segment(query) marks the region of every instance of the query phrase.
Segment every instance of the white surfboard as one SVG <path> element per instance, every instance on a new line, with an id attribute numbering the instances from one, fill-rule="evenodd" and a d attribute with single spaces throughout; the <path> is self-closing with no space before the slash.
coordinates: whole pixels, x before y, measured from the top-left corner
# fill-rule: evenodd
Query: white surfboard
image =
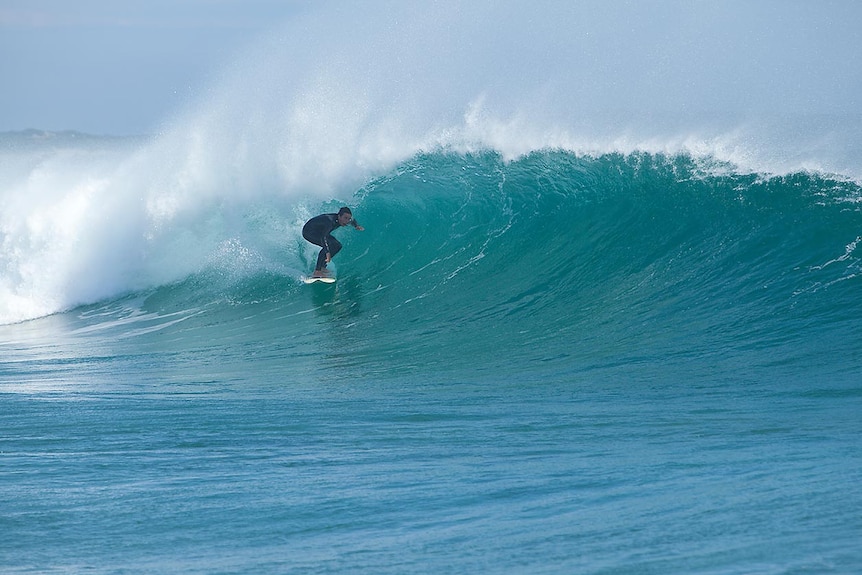
<path id="1" fill-rule="evenodd" d="M 337 280 L 333 277 L 302 277 L 302 281 L 307 284 L 320 283 L 325 283 L 329 284 L 337 282 L 335 281 Z"/>

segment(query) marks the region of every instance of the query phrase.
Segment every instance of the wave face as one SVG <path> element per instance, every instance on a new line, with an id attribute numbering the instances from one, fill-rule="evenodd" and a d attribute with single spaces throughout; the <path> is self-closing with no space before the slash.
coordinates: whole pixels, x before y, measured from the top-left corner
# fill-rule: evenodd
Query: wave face
<path id="1" fill-rule="evenodd" d="M 803 172 L 771 177 L 739 173 L 719 162 L 688 156 L 641 153 L 588 156 L 545 150 L 510 161 L 493 152 L 467 154 L 443 152 L 418 155 L 362 187 L 350 203 L 366 231 L 338 230 L 344 249 L 333 262 L 339 280 L 335 287 L 303 286 L 298 277 L 310 269 L 316 252 L 298 233 L 305 218 L 319 211 L 334 211 L 341 202 L 296 201 L 280 205 L 257 199 L 240 206 L 215 206 L 187 225 L 201 233 L 184 241 L 212 248 L 194 272 L 151 287 L 126 291 L 72 312 L 77 329 L 126 340 L 135 336 L 169 338 L 173 346 L 192 350 L 205 341 L 219 341 L 227 347 L 266 343 L 295 359 L 296 370 L 312 369 L 319 350 L 353 374 L 421 373 L 462 377 L 499 372 L 531 378 L 561 377 L 568 373 L 619 366 L 672 366 L 703 376 L 818 372 L 851 375 L 860 332 L 860 190 L 855 182 Z M 172 248 L 185 238 L 180 234 L 163 243 Z M 176 257 L 185 262 L 189 254 L 180 250 Z"/>
<path id="2" fill-rule="evenodd" d="M 463 368 L 491 365 L 506 372 L 540 370 L 543 364 L 601 365 L 608 361 L 709 361 L 714 367 L 752 353 L 755 364 L 817 361 L 824 350 L 852 349 L 858 336 L 859 232 L 858 185 L 804 173 L 769 178 L 726 172 L 688 157 L 641 154 L 582 157 L 562 152 L 545 152 L 507 163 L 494 154 L 422 156 L 402 166 L 397 173 L 368 187 L 358 208 L 372 233 L 350 238 L 344 280 L 358 282 L 366 300 L 356 305 L 374 315 L 359 330 L 373 335 L 367 347 L 409 345 L 405 363 Z"/>

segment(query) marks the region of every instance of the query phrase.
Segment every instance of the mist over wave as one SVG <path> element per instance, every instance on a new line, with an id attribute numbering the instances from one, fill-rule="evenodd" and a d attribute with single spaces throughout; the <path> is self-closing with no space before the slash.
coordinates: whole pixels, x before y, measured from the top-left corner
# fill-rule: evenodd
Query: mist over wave
<path id="1" fill-rule="evenodd" d="M 702 157 L 706 165 L 736 172 L 789 174 L 812 170 L 853 180 L 860 178 L 860 117 L 848 103 L 848 86 L 858 85 L 859 73 L 830 51 L 847 49 L 846 40 L 828 45 L 822 31 L 805 36 L 802 48 L 794 32 L 826 17 L 836 24 L 829 39 L 842 38 L 842 6 L 816 14 L 801 6 L 787 7 L 780 30 L 769 32 L 760 45 L 749 38 L 729 52 L 738 31 L 731 16 L 744 16 L 751 26 L 771 23 L 773 13 L 734 2 L 719 8 L 678 4 L 547 3 L 527 8 L 516 3 L 440 2 L 430 6 L 383 2 L 360 7 L 333 3 L 277 28 L 230 62 L 204 95 L 166 121 L 159 133 L 142 139 L 39 136 L 35 133 L 4 135 L 0 168 L 0 267 L 0 323 L 20 321 L 126 293 L 178 281 L 203 270 L 217 270 L 227 280 L 264 271 L 295 278 L 306 270 L 308 253 L 298 238 L 303 219 L 331 205 L 356 202 L 355 191 L 424 152 L 446 151 L 464 154 L 492 150 L 509 162 L 536 150 L 559 149 L 596 158 L 611 153 Z"/>

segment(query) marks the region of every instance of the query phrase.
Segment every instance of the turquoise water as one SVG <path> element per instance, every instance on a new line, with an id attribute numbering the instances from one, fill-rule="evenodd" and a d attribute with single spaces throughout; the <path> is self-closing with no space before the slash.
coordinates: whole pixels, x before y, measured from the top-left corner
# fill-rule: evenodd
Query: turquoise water
<path id="1" fill-rule="evenodd" d="M 702 2 L 311 2 L 212 71 L 208 85 L 176 86 L 177 110 L 142 137 L 35 131 L 0 133 L 0 573 L 351 574 L 447 573 L 789 575 L 862 573 L 862 160 L 858 11 L 854 3 Z M 303 285 L 318 251 L 300 237 L 305 220 L 348 204 L 365 230 L 339 229 L 334 285 Z M 131 98 L 123 126 L 152 122 Z M 82 116 L 117 76 L 89 86 Z M 26 53 L 10 73 L 30 70 Z M 68 95 L 44 93 L 41 106 Z"/>
<path id="2" fill-rule="evenodd" d="M 443 151 L 415 155 L 355 188 L 349 197 L 330 200 L 265 194 L 230 202 L 197 198 L 200 207 L 169 224 L 155 218 L 145 233 L 116 236 L 130 259 L 108 270 L 96 266 L 72 287 L 55 273 L 27 271 L 19 254 L 38 260 L 65 250 L 60 230 L 46 237 L 31 223 L 28 237 L 5 225 L 6 324 L 0 327 L 0 564 L 4 572 L 185 573 L 853 573 L 862 569 L 858 542 L 862 533 L 862 387 L 860 383 L 860 188 L 853 180 L 804 170 L 775 176 L 743 171 L 713 158 L 640 152 L 591 154 L 546 150 L 509 160 L 494 152 Z M 304 218 L 348 202 L 366 231 L 340 230 L 335 286 L 301 284 L 317 251 L 299 238 Z M 77 246 L 93 245 L 100 260 L 111 259 L 112 247 L 89 239 L 104 233 L 81 227 Z M 58 308 L 32 318 L 11 316 L 53 302 Z M 193 268 L 180 244 L 206 251 Z"/>

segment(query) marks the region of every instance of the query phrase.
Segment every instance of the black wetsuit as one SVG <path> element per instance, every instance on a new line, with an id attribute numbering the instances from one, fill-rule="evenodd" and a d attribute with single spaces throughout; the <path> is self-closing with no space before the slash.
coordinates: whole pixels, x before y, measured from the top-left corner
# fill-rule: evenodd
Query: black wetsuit
<path id="1" fill-rule="evenodd" d="M 307 221 L 302 230 L 303 237 L 308 241 L 314 244 L 322 247 L 317 259 L 315 270 L 318 271 L 326 268 L 326 254 L 328 253 L 332 259 L 339 251 L 342 247 L 341 243 L 331 235 L 331 232 L 341 226 L 338 222 L 338 214 L 334 213 L 318 215 Z M 348 224 L 357 228 L 358 224 L 354 218 Z"/>

